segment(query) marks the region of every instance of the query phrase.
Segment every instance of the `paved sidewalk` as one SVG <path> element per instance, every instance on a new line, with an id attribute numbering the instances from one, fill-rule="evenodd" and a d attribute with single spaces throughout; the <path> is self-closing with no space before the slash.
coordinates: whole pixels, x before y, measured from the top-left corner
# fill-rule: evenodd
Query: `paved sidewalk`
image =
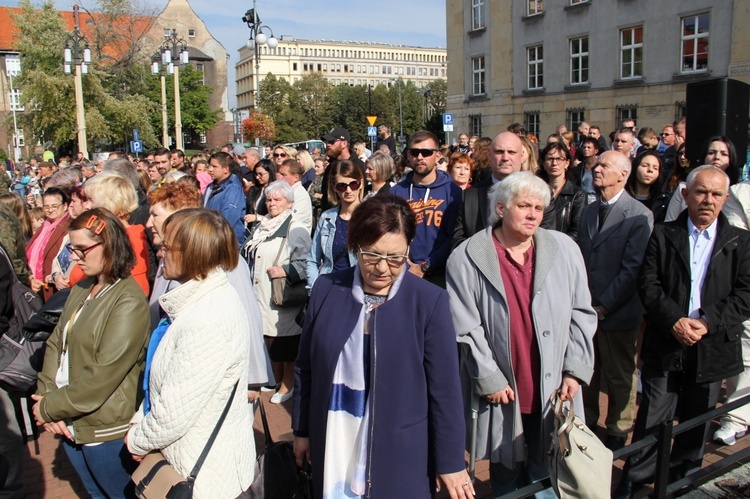
<path id="1" fill-rule="evenodd" d="M 24 475 L 28 498 L 67 498 L 88 497 L 70 464 L 58 440 L 50 434 L 42 433 L 38 440 L 29 442 L 26 447 Z M 705 485 L 685 497 L 694 499 L 750 497 L 750 465 L 745 465 Z M 271 392 L 262 394 L 269 420 L 270 431 L 274 440 L 292 440 L 291 427 L 292 400 L 280 405 L 269 403 Z M 707 444 L 704 466 L 712 463 L 723 457 L 750 446 L 750 434 L 737 441 L 737 445 L 718 447 L 712 443 Z M 476 466 L 477 482 L 475 486 L 478 499 L 488 498 L 492 497 L 489 481 L 489 467 L 487 461 L 479 461 Z M 254 426 L 257 448 L 261 449 L 264 441 L 260 414 L 257 410 Z M 623 462 L 617 461 L 612 479 L 617 483 Z M 606 395 L 602 395 L 601 404 L 606 408 Z M 638 495 L 645 497 L 646 491 Z M 448 497 L 441 493 L 438 497 Z M 710 434 L 716 429 L 715 424 Z"/>

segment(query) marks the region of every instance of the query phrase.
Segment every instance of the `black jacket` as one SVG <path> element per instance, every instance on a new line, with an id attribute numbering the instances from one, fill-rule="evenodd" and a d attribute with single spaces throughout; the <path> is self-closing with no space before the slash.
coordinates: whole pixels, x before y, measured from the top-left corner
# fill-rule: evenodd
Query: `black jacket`
<path id="1" fill-rule="evenodd" d="M 658 370 L 673 371 L 685 371 L 690 375 L 694 374 L 697 382 L 719 381 L 743 371 L 740 338 L 743 328 L 742 322 L 750 316 L 750 232 L 730 226 L 724 214 L 719 215 L 716 239 L 701 294 L 701 313 L 708 323 L 708 333 L 696 344 L 690 347 L 681 346 L 673 336 L 672 327 L 681 318 L 687 316 L 690 296 L 689 236 L 687 230 L 687 209 L 675 221 L 656 225 L 648 245 L 639 279 L 640 296 L 645 307 L 647 324 L 641 356 L 645 364 Z"/>
<path id="2" fill-rule="evenodd" d="M 579 221 L 583 210 L 586 205 L 587 197 L 585 192 L 571 181 L 567 181 L 561 190 L 554 202 L 556 218 L 555 223 L 555 229 L 566 234 L 577 242 L 578 234 Z"/>
<path id="3" fill-rule="evenodd" d="M 460 243 L 489 226 L 488 193 L 493 184 L 491 175 L 482 181 L 463 191 L 461 203 L 453 234 L 452 247 L 454 250 Z M 554 230 L 556 225 L 555 202 L 551 200 L 550 205 L 545 209 L 541 227 L 547 229 Z"/>

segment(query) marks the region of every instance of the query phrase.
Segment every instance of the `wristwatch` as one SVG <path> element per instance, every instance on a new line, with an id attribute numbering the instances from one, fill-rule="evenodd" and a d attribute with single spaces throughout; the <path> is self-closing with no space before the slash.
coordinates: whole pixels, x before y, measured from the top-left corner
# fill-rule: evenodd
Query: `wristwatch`
<path id="1" fill-rule="evenodd" d="M 430 274 L 431 270 L 431 265 L 429 261 L 425 261 L 420 264 L 421 272 L 426 275 Z"/>

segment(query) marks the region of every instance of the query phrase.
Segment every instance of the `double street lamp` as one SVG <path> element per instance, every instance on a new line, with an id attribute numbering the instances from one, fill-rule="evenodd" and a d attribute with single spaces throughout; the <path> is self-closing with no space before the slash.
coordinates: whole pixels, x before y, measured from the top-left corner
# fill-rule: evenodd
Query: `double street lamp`
<path id="1" fill-rule="evenodd" d="M 260 86 L 260 46 L 266 45 L 271 49 L 278 47 L 278 40 L 274 37 L 272 29 L 265 25 L 263 25 L 257 12 L 257 0 L 253 0 L 253 8 L 246 12 L 242 19 L 247 25 L 250 30 L 250 37 L 247 43 L 247 48 L 253 51 L 253 55 L 255 63 L 256 103 L 256 112 L 261 113 Z M 259 145 L 259 138 L 256 138 L 256 145 Z"/>
<path id="2" fill-rule="evenodd" d="M 399 142 L 404 143 L 405 141 L 403 130 L 403 113 L 401 91 L 401 80 L 400 76 L 399 78 L 390 78 L 390 81 L 397 81 L 398 85 L 399 110 L 400 131 Z"/>
<path id="3" fill-rule="evenodd" d="M 88 74 L 88 66 L 91 62 L 91 52 L 86 39 L 80 32 L 79 25 L 79 7 L 77 4 L 73 6 L 75 23 L 73 32 L 66 38 L 64 53 L 64 73 L 69 76 L 72 72 L 72 66 L 75 66 L 75 74 L 74 79 L 77 125 L 77 134 L 79 151 L 83 153 L 84 157 L 88 158 L 87 140 L 82 88 L 82 74 Z"/>
<path id="4" fill-rule="evenodd" d="M 175 29 L 164 29 L 165 42 L 152 58 L 152 75 L 161 74 L 162 102 L 163 145 L 168 148 L 168 143 L 166 107 L 166 78 L 160 67 L 160 63 L 166 69 L 166 73 L 174 76 L 175 125 L 175 143 L 177 149 L 184 150 L 184 144 L 182 132 L 179 75 L 180 67 L 189 64 L 189 55 L 185 40 L 178 37 Z"/>

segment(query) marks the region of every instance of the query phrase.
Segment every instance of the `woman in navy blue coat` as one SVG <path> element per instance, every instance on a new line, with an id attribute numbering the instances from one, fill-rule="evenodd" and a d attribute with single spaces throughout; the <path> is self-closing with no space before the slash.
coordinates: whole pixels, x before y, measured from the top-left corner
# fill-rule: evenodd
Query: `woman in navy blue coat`
<path id="1" fill-rule="evenodd" d="M 466 427 L 462 415 L 455 336 L 446 292 L 406 271 L 408 246 L 413 237 L 416 224 L 413 212 L 402 198 L 388 195 L 371 197 L 360 205 L 350 219 L 348 244 L 357 254 L 357 267 L 319 277 L 312 290 L 295 369 L 295 398 L 293 425 L 298 466 L 305 460 L 312 462 L 315 497 L 431 497 L 437 487 L 445 487 L 453 498 L 468 498 L 474 493 L 465 468 L 463 440 Z"/>

